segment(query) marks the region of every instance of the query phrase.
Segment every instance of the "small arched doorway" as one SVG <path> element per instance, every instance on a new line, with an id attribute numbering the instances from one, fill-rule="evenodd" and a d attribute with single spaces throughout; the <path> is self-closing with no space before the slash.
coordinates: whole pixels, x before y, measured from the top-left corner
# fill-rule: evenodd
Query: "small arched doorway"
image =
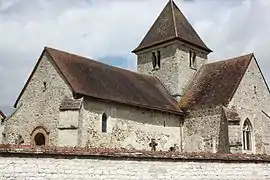
<path id="1" fill-rule="evenodd" d="M 44 137 L 43 133 L 37 133 L 34 138 L 35 142 L 36 145 L 39 146 L 45 145 L 45 135 Z"/>
<path id="2" fill-rule="evenodd" d="M 47 146 L 48 144 L 49 139 L 48 135 L 49 133 L 42 127 L 38 127 L 36 128 L 35 128 L 31 134 L 31 145 L 36 146 Z"/>

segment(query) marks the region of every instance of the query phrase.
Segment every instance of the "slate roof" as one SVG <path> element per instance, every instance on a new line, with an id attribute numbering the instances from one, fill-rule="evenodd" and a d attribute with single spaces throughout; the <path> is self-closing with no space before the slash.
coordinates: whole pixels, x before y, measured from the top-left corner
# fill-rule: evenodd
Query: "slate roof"
<path id="1" fill-rule="evenodd" d="M 236 109 L 232 108 L 223 107 L 223 111 L 225 116 L 227 120 L 227 121 L 232 122 L 232 121 L 235 122 L 239 122 L 241 120 L 239 114 L 238 114 Z"/>
<path id="2" fill-rule="evenodd" d="M 216 105 L 226 104 L 230 101 L 239 85 L 251 61 L 253 54 L 246 55 L 230 59 L 216 62 L 203 65 L 197 73 L 192 81 L 188 86 L 184 94 L 179 103 L 181 108 L 188 108 L 193 106 Z"/>
<path id="3" fill-rule="evenodd" d="M 159 16 L 150 29 L 147 34 L 139 45 L 133 52 L 137 52 L 144 49 L 148 48 L 152 46 L 176 39 L 187 43 L 207 51 L 208 52 L 212 52 L 204 43 L 183 14 L 177 6 L 172 0 L 170 0 L 165 7 Z"/>
<path id="4" fill-rule="evenodd" d="M 58 109 L 63 110 L 79 110 L 81 106 L 82 100 L 83 100 L 82 98 L 78 99 L 73 99 L 66 96 L 65 96 L 60 105 L 60 108 Z"/>
<path id="5" fill-rule="evenodd" d="M 177 102 L 169 93 L 160 81 L 155 77 L 140 74 L 130 71 L 112 66 L 80 56 L 56 49 L 45 47 L 40 58 L 16 102 L 14 106 L 16 107 L 19 100 L 24 90 L 29 82 L 43 55 L 47 55 L 55 63 L 56 67 L 63 76 L 73 92 L 74 96 L 86 96 L 102 100 L 116 102 L 129 105 L 177 114 L 181 114 L 183 113 L 179 107 Z"/>

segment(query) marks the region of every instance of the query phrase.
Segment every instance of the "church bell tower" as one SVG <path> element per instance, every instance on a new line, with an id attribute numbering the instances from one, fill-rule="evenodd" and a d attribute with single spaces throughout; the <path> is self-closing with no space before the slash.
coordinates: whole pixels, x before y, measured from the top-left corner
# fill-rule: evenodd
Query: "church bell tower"
<path id="1" fill-rule="evenodd" d="M 139 45 L 133 52 L 137 55 L 137 71 L 140 73 L 155 76 L 161 81 L 174 97 L 178 98 L 181 97 L 186 87 L 202 64 L 206 64 L 208 55 L 211 51 L 204 43 L 180 10 L 172 0 L 170 0 Z"/>

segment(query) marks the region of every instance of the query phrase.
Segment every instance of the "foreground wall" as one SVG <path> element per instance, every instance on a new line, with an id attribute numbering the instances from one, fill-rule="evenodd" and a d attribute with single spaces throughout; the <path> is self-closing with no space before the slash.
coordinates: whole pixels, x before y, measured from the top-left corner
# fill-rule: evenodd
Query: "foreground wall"
<path id="1" fill-rule="evenodd" d="M 270 179 L 270 164 L 240 163 L 221 163 L 199 162 L 173 162 L 151 161 L 133 161 L 113 160 L 81 159 L 61 159 L 47 158 L 43 159 L 37 158 L 1 157 L 0 160 L 0 179 L 23 179 L 27 178 L 38 179 L 105 179 L 119 179 L 117 180 L 126 179 L 136 179 L 140 180 L 145 179 L 262 179 Z"/>
<path id="2" fill-rule="evenodd" d="M 66 149 L 59 152 L 52 150 L 50 152 L 29 150 L 33 152 L 30 152 L 19 148 L 19 152 L 13 152 L 9 149 L 4 152 L 0 149 L 0 179 L 108 179 L 106 180 L 115 179 L 119 180 L 124 179 L 136 179 L 140 180 L 149 179 L 225 179 L 270 179 L 270 157 L 262 157 L 256 156 L 250 157 L 250 155 L 239 157 L 231 155 L 208 155 L 208 157 L 202 154 L 198 155 L 178 154 L 173 155 L 167 152 L 109 152 L 100 152 L 96 149 L 91 152 L 74 151 L 70 151 Z M 216 156 L 214 159 L 212 156 Z"/>

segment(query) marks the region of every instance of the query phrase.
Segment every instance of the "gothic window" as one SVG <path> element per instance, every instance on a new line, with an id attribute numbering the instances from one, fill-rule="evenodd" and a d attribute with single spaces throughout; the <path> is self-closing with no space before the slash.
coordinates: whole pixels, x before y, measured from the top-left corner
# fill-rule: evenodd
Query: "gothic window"
<path id="1" fill-rule="evenodd" d="M 106 114 L 104 113 L 103 112 L 102 119 L 102 132 L 105 133 L 107 132 L 107 119 L 108 119 Z"/>
<path id="2" fill-rule="evenodd" d="M 157 64 L 156 65 L 157 58 L 156 57 L 156 53 L 154 52 L 152 52 L 152 61 L 153 69 L 155 69 Z"/>
<path id="3" fill-rule="evenodd" d="M 243 125 L 243 150 L 251 150 L 252 148 L 252 129 L 251 124 L 249 120 L 250 119 L 246 119 Z"/>
<path id="4" fill-rule="evenodd" d="M 161 56 L 160 51 L 157 51 L 157 63 L 159 69 L 161 66 Z"/>

